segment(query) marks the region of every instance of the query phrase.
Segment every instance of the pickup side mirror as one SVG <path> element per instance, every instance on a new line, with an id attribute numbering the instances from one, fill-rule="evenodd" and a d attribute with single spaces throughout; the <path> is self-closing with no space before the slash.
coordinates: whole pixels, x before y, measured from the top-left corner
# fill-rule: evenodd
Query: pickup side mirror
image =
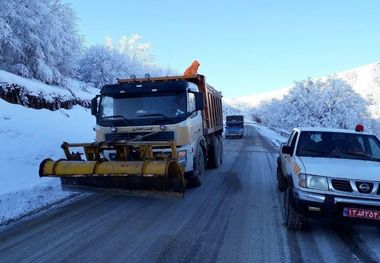
<path id="1" fill-rule="evenodd" d="M 293 150 L 292 147 L 284 145 L 281 149 L 281 153 L 286 154 L 292 155 L 293 154 Z"/>
<path id="2" fill-rule="evenodd" d="M 91 114 L 95 116 L 97 115 L 98 109 L 98 96 L 94 97 L 91 101 Z"/>
<path id="3" fill-rule="evenodd" d="M 205 106 L 204 105 L 204 97 L 202 93 L 198 92 L 196 92 L 195 94 L 194 92 L 195 98 L 195 109 L 196 111 L 200 110 L 204 110 Z"/>

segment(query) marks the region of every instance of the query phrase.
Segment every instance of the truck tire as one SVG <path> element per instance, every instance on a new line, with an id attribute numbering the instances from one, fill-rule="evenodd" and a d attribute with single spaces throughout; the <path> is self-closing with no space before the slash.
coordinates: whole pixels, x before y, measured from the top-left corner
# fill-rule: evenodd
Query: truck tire
<path id="1" fill-rule="evenodd" d="M 220 158 L 221 160 L 221 152 L 220 148 L 221 142 L 218 138 L 218 136 L 212 136 L 210 142 L 209 153 L 208 158 L 209 156 L 208 163 L 208 168 L 214 169 L 219 167 L 221 163 Z"/>
<path id="2" fill-rule="evenodd" d="M 224 163 L 223 162 L 224 149 L 223 144 L 222 136 L 219 135 L 218 137 L 217 135 L 220 147 L 220 164 Z"/>
<path id="3" fill-rule="evenodd" d="M 285 178 L 281 169 L 281 167 L 277 166 L 277 187 L 280 192 L 284 192 L 286 190 L 287 186 L 287 182 Z"/>
<path id="4" fill-rule="evenodd" d="M 297 231 L 302 229 L 303 220 L 303 216 L 294 209 L 292 205 L 290 197 L 290 193 L 291 189 L 288 187 L 285 192 L 284 197 L 284 205 L 283 203 L 284 209 L 284 217 L 285 219 L 284 226 L 289 230 Z"/>
<path id="5" fill-rule="evenodd" d="M 196 173 L 197 174 L 190 178 L 188 183 L 189 187 L 197 187 L 201 185 L 205 175 L 205 160 L 203 151 L 201 146 L 199 145 L 197 148 L 197 153 L 195 159 L 194 157 L 194 161 L 193 168 Z"/>

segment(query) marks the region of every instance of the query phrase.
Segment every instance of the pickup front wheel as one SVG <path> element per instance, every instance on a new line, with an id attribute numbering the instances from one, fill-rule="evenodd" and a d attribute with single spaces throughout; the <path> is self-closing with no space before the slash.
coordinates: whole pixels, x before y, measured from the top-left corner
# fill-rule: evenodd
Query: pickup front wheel
<path id="1" fill-rule="evenodd" d="M 296 231 L 302 229 L 303 220 L 303 216 L 294 209 L 291 203 L 291 198 L 290 193 L 291 195 L 291 190 L 288 186 L 284 194 L 284 200 L 283 204 L 284 210 L 284 218 L 285 220 L 284 225 L 287 229 Z"/>
<path id="2" fill-rule="evenodd" d="M 287 182 L 285 178 L 281 169 L 281 167 L 277 166 L 277 187 L 279 191 L 284 192 L 286 190 L 287 186 Z"/>

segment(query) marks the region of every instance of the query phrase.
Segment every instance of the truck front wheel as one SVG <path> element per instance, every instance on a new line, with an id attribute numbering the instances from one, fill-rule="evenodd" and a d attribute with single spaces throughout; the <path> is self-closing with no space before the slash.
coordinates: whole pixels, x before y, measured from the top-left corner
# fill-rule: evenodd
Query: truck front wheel
<path id="1" fill-rule="evenodd" d="M 302 229 L 303 220 L 303 216 L 294 209 L 291 203 L 291 196 L 290 198 L 291 190 L 289 186 L 285 191 L 284 196 L 284 200 L 283 204 L 284 208 L 284 218 L 285 220 L 284 225 L 287 229 L 296 231 Z"/>
<path id="2" fill-rule="evenodd" d="M 194 171 L 194 175 L 189 179 L 189 186 L 192 187 L 197 187 L 201 185 L 204 178 L 205 172 L 205 160 L 203 151 L 201 146 L 198 146 L 197 149 L 197 153 L 195 158 L 194 159 L 193 167 Z"/>

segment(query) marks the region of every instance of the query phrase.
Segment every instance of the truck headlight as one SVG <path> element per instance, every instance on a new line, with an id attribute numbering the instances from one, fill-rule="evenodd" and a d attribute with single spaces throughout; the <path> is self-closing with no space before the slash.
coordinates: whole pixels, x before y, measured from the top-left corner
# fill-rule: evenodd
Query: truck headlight
<path id="1" fill-rule="evenodd" d="M 314 189 L 323 190 L 328 190 L 328 182 L 326 177 L 322 176 L 311 175 L 305 174 L 301 174 L 299 178 L 299 185 L 302 187 Z"/>
<path id="2" fill-rule="evenodd" d="M 187 151 L 185 150 L 180 150 L 179 152 L 178 150 L 177 159 L 177 160 L 181 165 L 185 166 L 187 161 Z"/>

